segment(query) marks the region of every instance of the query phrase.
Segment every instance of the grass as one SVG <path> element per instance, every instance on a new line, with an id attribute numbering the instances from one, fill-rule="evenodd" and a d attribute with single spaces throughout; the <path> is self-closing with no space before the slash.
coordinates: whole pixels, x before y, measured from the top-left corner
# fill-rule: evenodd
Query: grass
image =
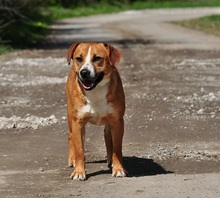
<path id="1" fill-rule="evenodd" d="M 54 20 L 57 20 L 65 18 L 74 17 L 86 16 L 99 14 L 106 13 L 121 11 L 119 10 L 121 9 L 111 6 L 104 7 L 106 6 L 101 4 L 99 7 L 97 4 L 96 4 L 89 7 L 79 6 L 81 7 L 65 8 L 59 7 L 53 6 L 55 7 L 49 7 L 48 10 L 51 13 L 53 13 L 53 16 L 52 16 Z"/>
<path id="2" fill-rule="evenodd" d="M 4 54 L 9 52 L 13 50 L 12 49 L 10 46 L 2 44 L 0 44 L 0 54 Z"/>
<path id="3" fill-rule="evenodd" d="M 193 29 L 206 32 L 206 33 L 213 34 L 213 35 L 220 36 L 220 15 L 213 15 L 209 16 L 203 17 L 196 19 L 180 21 L 181 22 L 175 22 L 175 24 L 177 24 L 187 28 Z"/>
<path id="4" fill-rule="evenodd" d="M 127 4 L 123 4 L 119 2 L 118 3 L 113 5 L 104 3 L 94 3 L 88 6 L 81 6 L 77 7 L 65 8 L 54 6 L 47 8 L 46 8 L 48 13 L 52 14 L 52 19 L 56 20 L 69 17 L 73 17 L 86 16 L 99 14 L 110 13 L 118 12 L 122 11 L 131 10 L 153 9 L 162 8 L 177 8 L 198 7 L 215 7 L 220 6 L 220 1 L 218 0 L 188 0 L 182 1 L 168 0 L 162 1 L 164 0 L 154 0 L 150 1 L 135 1 L 132 3 Z"/>
<path id="5" fill-rule="evenodd" d="M 178 1 L 172 0 L 168 1 L 159 0 L 155 1 L 144 1 L 146 2 L 135 1 L 132 5 L 132 9 L 136 9 L 153 8 L 179 8 L 196 7 L 213 7 L 220 6 L 220 1 L 218 0 L 197 0 L 191 1 L 193 0 Z"/>

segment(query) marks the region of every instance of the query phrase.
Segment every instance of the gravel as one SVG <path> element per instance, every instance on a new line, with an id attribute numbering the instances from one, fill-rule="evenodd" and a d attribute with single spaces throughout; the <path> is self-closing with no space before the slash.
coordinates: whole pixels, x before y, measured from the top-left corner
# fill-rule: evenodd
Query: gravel
<path id="1" fill-rule="evenodd" d="M 31 128 L 35 130 L 39 129 L 41 127 L 49 126 L 53 124 L 57 124 L 58 123 L 58 119 L 54 116 L 56 115 L 52 115 L 48 117 L 39 117 L 32 115 L 27 114 L 24 118 L 23 118 L 16 116 L 15 115 L 9 118 L 4 117 L 0 117 L 0 129 L 18 129 Z"/>

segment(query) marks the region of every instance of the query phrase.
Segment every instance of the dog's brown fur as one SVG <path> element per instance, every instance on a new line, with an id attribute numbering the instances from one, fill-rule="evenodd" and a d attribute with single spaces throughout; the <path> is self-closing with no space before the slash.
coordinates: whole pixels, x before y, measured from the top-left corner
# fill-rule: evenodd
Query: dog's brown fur
<path id="1" fill-rule="evenodd" d="M 112 162 L 112 175 L 118 177 L 122 177 L 126 175 L 126 172 L 123 166 L 122 157 L 122 141 L 124 130 L 124 122 L 123 118 L 125 110 L 125 100 L 123 88 L 119 72 L 115 66 L 119 63 L 121 56 L 120 52 L 115 48 L 107 44 L 99 43 L 76 43 L 71 45 L 67 53 L 67 60 L 69 64 L 72 58 L 73 62 L 67 81 L 66 87 L 68 112 L 68 124 L 69 128 L 68 137 L 69 152 L 68 161 L 68 165 L 75 167 L 71 175 L 71 178 L 77 180 L 86 180 L 84 146 L 85 126 L 87 122 L 99 125 L 105 125 L 104 134 L 107 153 L 107 160 L 110 165 Z M 91 54 L 90 64 L 95 68 L 96 73 L 104 72 L 104 77 L 100 83 L 91 91 L 86 91 L 83 87 L 82 83 L 80 83 L 78 75 L 83 64 L 84 64 L 90 48 Z M 106 94 L 103 98 L 99 95 L 99 91 L 105 94 L 105 86 L 106 88 Z M 102 57 L 97 61 L 92 61 L 94 56 Z M 81 59 L 76 59 L 81 56 Z"/>

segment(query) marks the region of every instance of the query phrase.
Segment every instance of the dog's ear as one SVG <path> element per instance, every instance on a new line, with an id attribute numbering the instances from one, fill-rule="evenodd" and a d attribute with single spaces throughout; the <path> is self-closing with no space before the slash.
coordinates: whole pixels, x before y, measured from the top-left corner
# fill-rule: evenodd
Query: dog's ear
<path id="1" fill-rule="evenodd" d="M 107 49 L 109 52 L 109 59 L 111 64 L 115 66 L 120 62 L 121 57 L 121 53 L 115 48 L 110 45 L 109 45 L 105 43 L 104 44 L 104 45 Z"/>
<path id="2" fill-rule="evenodd" d="M 66 56 L 68 64 L 70 65 L 71 59 L 73 59 L 73 55 L 77 47 L 80 43 L 78 41 L 77 43 L 73 43 L 70 47 L 67 52 L 67 56 Z"/>

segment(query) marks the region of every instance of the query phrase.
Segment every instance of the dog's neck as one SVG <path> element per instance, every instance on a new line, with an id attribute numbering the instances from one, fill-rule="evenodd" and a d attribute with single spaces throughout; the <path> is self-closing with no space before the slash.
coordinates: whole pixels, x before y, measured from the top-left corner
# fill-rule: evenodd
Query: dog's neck
<path id="1" fill-rule="evenodd" d="M 94 124 L 101 125 L 101 118 L 111 112 L 112 112 L 112 108 L 111 104 L 107 102 L 107 95 L 108 93 L 110 80 L 108 79 L 107 79 L 103 81 L 105 82 L 100 82 L 104 84 L 102 86 L 102 84 L 98 86 L 92 90 L 88 91 L 85 91 L 85 97 L 86 105 L 82 106 L 79 111 L 78 113 L 80 113 L 77 115 L 87 115 L 93 117 L 88 121 Z"/>
<path id="2" fill-rule="evenodd" d="M 97 86 L 97 87 L 92 90 L 88 91 L 85 91 L 86 99 L 88 103 L 89 100 L 89 103 L 94 103 L 96 104 L 102 101 L 104 102 L 105 100 L 105 103 L 107 99 L 106 98 L 108 91 L 110 79 L 108 77 L 107 79 L 103 79 Z"/>

